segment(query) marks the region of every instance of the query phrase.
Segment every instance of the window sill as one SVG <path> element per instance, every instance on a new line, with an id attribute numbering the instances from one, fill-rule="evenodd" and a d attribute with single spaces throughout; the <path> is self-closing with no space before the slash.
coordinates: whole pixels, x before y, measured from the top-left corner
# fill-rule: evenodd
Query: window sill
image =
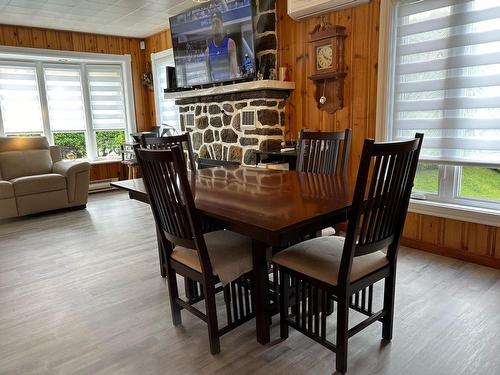
<path id="1" fill-rule="evenodd" d="M 500 227 L 500 211 L 481 208 L 463 206 L 446 203 L 426 201 L 423 201 L 415 199 L 411 199 L 408 211 L 414 213 L 441 217 L 460 221 L 469 222 L 492 226 Z"/>
<path id="2" fill-rule="evenodd" d="M 119 163 L 123 160 L 119 159 L 108 160 L 110 159 L 106 160 L 92 160 L 94 161 L 86 160 L 92 165 L 107 164 L 118 163 Z"/>

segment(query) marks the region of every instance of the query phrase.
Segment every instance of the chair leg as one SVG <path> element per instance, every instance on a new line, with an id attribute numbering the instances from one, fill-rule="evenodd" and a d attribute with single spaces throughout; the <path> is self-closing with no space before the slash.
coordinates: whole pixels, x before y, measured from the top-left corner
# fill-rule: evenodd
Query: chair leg
<path id="1" fill-rule="evenodd" d="M 279 284 L 280 296 L 279 300 L 280 306 L 280 337 L 284 340 L 288 338 L 289 334 L 289 327 L 287 322 L 289 298 L 288 292 L 289 294 L 289 277 L 281 268 L 279 271 Z"/>
<path id="2" fill-rule="evenodd" d="M 388 341 L 392 340 L 393 332 L 394 307 L 395 287 L 395 270 L 391 270 L 391 275 L 385 279 L 384 284 L 384 305 L 385 317 L 383 318 L 382 335 L 383 339 Z"/>
<path id="3" fill-rule="evenodd" d="M 187 277 L 184 278 L 185 290 L 185 295 L 188 301 L 191 303 L 196 299 L 198 298 L 197 283 Z"/>
<path id="4" fill-rule="evenodd" d="M 172 317 L 174 326 L 178 326 L 182 323 L 181 316 L 181 307 L 177 304 L 176 300 L 178 297 L 178 289 L 177 284 L 176 273 L 173 269 L 169 269 L 167 280 L 168 284 Z"/>
<path id="5" fill-rule="evenodd" d="M 348 297 L 345 295 L 341 296 L 338 296 L 337 313 L 337 323 L 336 346 L 336 371 L 343 374 L 347 372 L 348 339 L 349 301 Z"/>
<path id="6" fill-rule="evenodd" d="M 205 281 L 205 286 L 204 290 L 207 321 L 210 347 L 210 351 L 212 355 L 218 354 L 220 351 L 220 342 L 218 326 L 217 317 L 217 312 L 215 298 L 215 291 L 213 283 L 207 286 L 207 281 Z"/>

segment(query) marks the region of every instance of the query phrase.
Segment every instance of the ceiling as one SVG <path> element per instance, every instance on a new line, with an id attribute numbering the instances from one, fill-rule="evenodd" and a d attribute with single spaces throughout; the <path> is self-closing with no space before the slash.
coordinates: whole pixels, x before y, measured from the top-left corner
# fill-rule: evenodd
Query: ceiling
<path id="1" fill-rule="evenodd" d="M 167 28 L 169 17 L 178 13 L 194 5 L 193 0 L 0 0 L 0 24 L 18 25 L 113 35 L 143 38 Z"/>

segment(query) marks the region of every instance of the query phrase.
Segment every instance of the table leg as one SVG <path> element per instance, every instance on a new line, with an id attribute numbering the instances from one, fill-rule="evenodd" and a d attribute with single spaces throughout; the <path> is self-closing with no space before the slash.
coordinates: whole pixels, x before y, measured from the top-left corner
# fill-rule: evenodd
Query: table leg
<path id="1" fill-rule="evenodd" d="M 266 255 L 266 250 L 268 246 L 264 243 L 259 241 L 253 240 L 252 243 L 253 263 L 254 285 L 256 319 L 256 325 L 257 341 L 262 344 L 267 344 L 270 340 L 270 329 L 269 325 L 271 317 L 270 314 L 269 286 L 268 269 Z"/>

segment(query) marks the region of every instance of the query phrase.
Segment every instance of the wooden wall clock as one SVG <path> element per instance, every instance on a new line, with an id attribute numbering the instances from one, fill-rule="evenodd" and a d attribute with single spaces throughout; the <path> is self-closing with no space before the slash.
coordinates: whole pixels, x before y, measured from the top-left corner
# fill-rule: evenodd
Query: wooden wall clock
<path id="1" fill-rule="evenodd" d="M 346 75 L 344 64 L 344 45 L 347 35 L 345 27 L 339 26 L 334 26 L 322 18 L 321 23 L 317 25 L 310 34 L 310 49 L 309 54 L 312 58 L 313 63 L 312 68 L 312 75 L 308 78 L 315 82 L 316 86 L 315 98 L 318 104 L 319 109 L 332 113 L 343 107 L 343 82 Z"/>

